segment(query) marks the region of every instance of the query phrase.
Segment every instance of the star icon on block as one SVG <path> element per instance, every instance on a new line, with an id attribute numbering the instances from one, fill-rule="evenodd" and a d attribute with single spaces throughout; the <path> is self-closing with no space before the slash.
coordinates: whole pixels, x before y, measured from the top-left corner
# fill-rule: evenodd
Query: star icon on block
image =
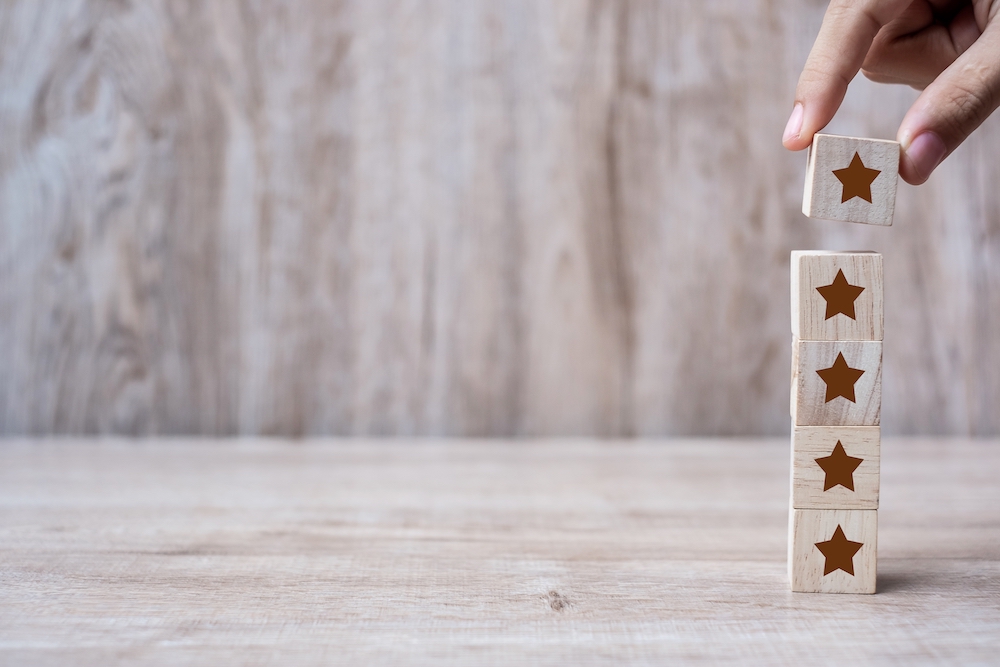
<path id="1" fill-rule="evenodd" d="M 848 168 L 833 170 L 834 174 L 842 184 L 842 203 L 846 202 L 853 198 L 858 197 L 872 204 L 871 185 L 881 171 L 865 167 L 858 153 L 856 151 Z"/>
<path id="2" fill-rule="evenodd" d="M 838 485 L 842 486 L 854 492 L 853 472 L 863 463 L 863 458 L 849 457 L 839 439 L 831 455 L 815 459 L 816 463 L 822 468 L 825 473 L 824 492 Z"/>
<path id="3" fill-rule="evenodd" d="M 829 285 L 815 288 L 827 302 L 825 319 L 829 319 L 838 314 L 843 314 L 853 320 L 855 319 L 855 301 L 865 289 L 864 287 L 852 285 L 848 282 L 842 270 L 839 270 L 833 282 Z"/>
<path id="4" fill-rule="evenodd" d="M 825 557 L 824 576 L 839 569 L 844 571 L 854 577 L 853 556 L 862 548 L 863 543 L 850 541 L 846 537 L 842 527 L 838 525 L 831 539 L 824 542 L 815 543 L 815 545 Z"/>
<path id="5" fill-rule="evenodd" d="M 839 353 L 832 367 L 815 371 L 827 385 L 825 402 L 829 402 L 838 397 L 842 397 L 853 403 L 856 399 L 854 385 L 866 371 L 862 370 L 851 368 L 844 358 L 842 353 Z"/>

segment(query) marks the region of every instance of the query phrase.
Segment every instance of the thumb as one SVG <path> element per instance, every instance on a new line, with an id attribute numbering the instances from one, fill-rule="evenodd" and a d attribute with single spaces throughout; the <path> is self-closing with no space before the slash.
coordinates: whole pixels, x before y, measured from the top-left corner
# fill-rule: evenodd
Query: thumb
<path id="1" fill-rule="evenodd" d="M 970 135 L 1000 104 L 1000 27 L 993 21 L 975 43 L 938 76 L 921 94 L 908 111 L 899 128 L 897 139 L 901 145 L 900 175 L 906 182 L 915 185 L 925 182 L 936 167 Z"/>

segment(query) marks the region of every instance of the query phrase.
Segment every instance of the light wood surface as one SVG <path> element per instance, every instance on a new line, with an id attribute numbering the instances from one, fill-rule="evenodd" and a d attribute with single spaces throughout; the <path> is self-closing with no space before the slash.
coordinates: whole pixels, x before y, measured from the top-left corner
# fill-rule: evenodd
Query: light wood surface
<path id="1" fill-rule="evenodd" d="M 792 251 L 791 256 L 791 317 L 793 337 L 805 340 L 883 340 L 883 258 L 879 253 L 823 251 Z M 828 302 L 816 288 L 834 285 L 839 271 L 849 285 L 865 288 L 853 302 L 853 318 L 839 312 L 827 319 Z"/>
<path id="2" fill-rule="evenodd" d="M 875 249 L 885 254 L 888 348 L 883 426 L 891 432 L 1000 434 L 1000 197 L 1000 117 L 991 118 L 920 189 L 901 185 L 893 228 L 812 221 L 800 214 L 805 158 L 779 146 L 797 77 L 821 22 L 826 2 L 722 0 L 575 1 L 541 0 L 148 1 L 10 0 L 0 5 L 0 433 L 277 434 L 785 434 L 788 387 L 788 257 L 793 248 Z M 878 86 L 858 77 L 829 133 L 891 139 L 916 92 L 904 86 Z"/>
<path id="3" fill-rule="evenodd" d="M 1000 647 L 1000 441 L 884 440 L 878 593 L 873 596 L 806 595 L 789 593 L 786 572 L 788 501 L 788 440 L 762 441 L 423 441 L 289 442 L 139 441 L 4 442 L 0 448 L 0 665 L 340 664 L 733 664 L 852 664 L 990 664 Z"/>
<path id="4" fill-rule="evenodd" d="M 897 191 L 900 146 L 897 142 L 866 138 L 838 136 L 817 133 L 808 152 L 802 208 L 803 215 L 813 218 L 887 226 L 892 225 Z M 845 185 L 835 173 L 852 165 L 856 155 L 860 161 L 857 166 L 878 172 L 866 190 L 870 200 L 857 196 L 851 196 L 845 201 Z"/>
<path id="5" fill-rule="evenodd" d="M 803 509 L 877 509 L 879 501 L 880 471 L 880 427 L 802 427 L 792 428 L 792 507 Z M 826 473 L 817 462 L 818 457 L 830 457 L 838 442 L 842 445 L 846 456 L 863 459 L 851 475 L 853 490 L 839 484 L 825 489 Z"/>
<path id="6" fill-rule="evenodd" d="M 791 397 L 791 415 L 793 424 L 799 426 L 879 426 L 880 422 L 882 387 L 882 341 L 793 341 L 793 359 Z M 838 361 L 839 355 L 843 355 L 844 362 L 851 369 L 864 372 L 853 384 L 854 401 L 839 395 L 827 402 L 828 384 L 817 371 L 834 368 Z"/>
<path id="7" fill-rule="evenodd" d="M 872 594 L 876 592 L 877 574 L 878 510 L 834 510 L 790 509 L 789 549 L 789 575 L 791 588 L 793 592 Z M 854 572 L 848 572 L 844 561 L 835 561 L 845 567 L 827 571 L 827 557 L 818 547 L 837 537 L 855 544 L 857 551 L 849 560 Z"/>

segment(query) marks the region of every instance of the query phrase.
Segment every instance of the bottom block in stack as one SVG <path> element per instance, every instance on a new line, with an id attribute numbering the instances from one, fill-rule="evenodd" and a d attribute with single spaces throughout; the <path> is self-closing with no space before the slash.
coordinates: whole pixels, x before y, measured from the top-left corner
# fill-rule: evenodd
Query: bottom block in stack
<path id="1" fill-rule="evenodd" d="M 789 553 L 789 572 L 792 592 L 855 593 L 875 594 L 876 584 L 877 531 L 877 510 L 811 510 L 793 509 L 790 516 Z"/>

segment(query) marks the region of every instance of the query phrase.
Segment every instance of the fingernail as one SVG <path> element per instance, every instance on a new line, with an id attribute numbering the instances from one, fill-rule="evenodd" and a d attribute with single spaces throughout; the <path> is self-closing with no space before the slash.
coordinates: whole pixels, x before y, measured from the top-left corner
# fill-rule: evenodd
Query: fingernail
<path id="1" fill-rule="evenodd" d="M 935 133 L 931 131 L 925 131 L 911 141 L 909 147 L 905 148 L 905 153 L 921 178 L 926 180 L 944 158 L 947 150 L 943 140 Z"/>
<path id="2" fill-rule="evenodd" d="M 803 122 L 804 110 L 802 103 L 796 103 L 786 125 L 784 132 L 782 141 L 785 142 L 798 138 L 801 132 Z"/>

